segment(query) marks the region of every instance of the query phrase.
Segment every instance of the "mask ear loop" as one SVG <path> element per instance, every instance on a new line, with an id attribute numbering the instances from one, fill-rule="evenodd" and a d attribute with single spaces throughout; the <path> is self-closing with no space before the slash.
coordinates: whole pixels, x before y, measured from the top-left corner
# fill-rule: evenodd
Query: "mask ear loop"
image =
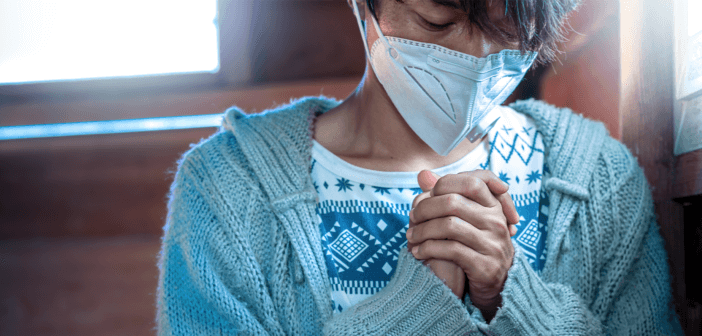
<path id="1" fill-rule="evenodd" d="M 364 29 L 364 26 L 361 21 L 358 6 L 356 2 L 356 0 L 352 0 L 353 6 L 353 11 L 357 21 L 362 38 L 365 51 L 367 57 L 370 61 L 370 55 L 367 42 L 366 33 Z"/>
<path id="2" fill-rule="evenodd" d="M 353 4 L 353 11 L 356 18 L 363 41 L 364 47 L 368 60 L 371 60 L 370 53 L 368 47 L 368 43 L 366 34 L 365 30 L 360 18 L 360 14 L 356 0 L 352 0 Z M 380 29 L 376 19 L 372 14 L 371 19 L 373 22 L 374 27 L 379 37 L 387 47 L 389 51 L 391 57 L 396 59 L 400 56 L 395 49 L 389 43 L 387 39 Z"/>

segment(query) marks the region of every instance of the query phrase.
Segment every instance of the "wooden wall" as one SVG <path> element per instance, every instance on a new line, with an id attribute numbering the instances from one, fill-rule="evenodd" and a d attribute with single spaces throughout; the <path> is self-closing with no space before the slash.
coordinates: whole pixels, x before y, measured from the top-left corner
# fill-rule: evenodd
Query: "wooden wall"
<path id="1" fill-rule="evenodd" d="M 0 141 L 0 335 L 152 335 L 157 275 L 156 261 L 166 212 L 167 193 L 176 167 L 176 161 L 190 146 L 215 132 L 217 128 Z M 90 111 L 90 118 L 110 119 L 108 110 L 125 117 L 135 117 L 146 109 L 153 115 L 209 114 L 222 112 L 225 107 L 236 105 L 247 111 L 262 111 L 300 96 L 321 94 L 342 99 L 356 88 L 359 78 L 346 78 L 337 80 L 312 81 L 178 95 L 144 96 L 116 100 L 52 101 L 2 106 L 0 114 L 7 124 L 20 119 L 15 114 L 30 113 L 35 122 L 53 122 L 86 116 L 71 115 L 71 111 Z M 52 111 L 66 111 L 65 116 Z"/>
<path id="2" fill-rule="evenodd" d="M 158 271 L 156 265 L 163 225 L 165 221 L 167 195 L 177 160 L 190 146 L 215 132 L 216 128 L 0 141 L 0 335 L 153 335 Z M 355 21 L 345 1 L 236 0 L 222 2 L 221 19 L 236 21 L 228 24 L 222 48 L 228 53 L 220 73 L 225 85 L 213 86 L 197 81 L 192 85 L 166 89 L 162 86 L 146 89 L 130 90 L 123 79 L 113 86 L 108 80 L 95 81 L 93 86 L 102 90 L 92 91 L 90 84 L 38 95 L 29 90 L 0 88 L 0 126 L 222 113 L 229 106 L 235 105 L 253 114 L 305 95 L 323 95 L 343 99 L 357 87 L 364 65 L 363 51 Z"/>
<path id="3" fill-rule="evenodd" d="M 702 219 L 699 209 L 702 190 L 702 150 L 675 157 L 673 153 L 673 106 L 674 102 L 673 27 L 673 2 L 652 0 L 622 0 L 618 1 L 584 1 L 581 8 L 570 21 L 575 31 L 569 34 L 569 40 L 561 47 L 565 52 L 558 61 L 540 72 L 541 76 L 535 79 L 540 98 L 555 105 L 568 107 L 587 117 L 602 121 L 612 136 L 621 140 L 637 158 L 644 171 L 651 186 L 658 219 L 669 257 L 675 306 L 687 335 L 700 335 L 701 299 L 697 291 L 689 293 L 688 288 L 696 288 L 696 282 L 686 284 L 690 274 L 686 269 L 694 268 L 696 259 L 686 260 L 686 252 L 700 250 L 700 239 L 688 239 L 699 232 Z"/>
<path id="4" fill-rule="evenodd" d="M 128 234 L 160 234 L 165 216 L 166 195 L 178 157 L 189 148 L 189 143 L 195 143 L 215 132 L 217 128 L 153 132 L 13 140 L 0 142 L 0 240 L 34 237 L 93 236 L 108 236 Z M 136 118 L 144 111 L 156 116 L 221 113 L 226 107 L 236 105 L 248 112 L 259 112 L 302 96 L 323 94 L 343 100 L 358 84 L 359 78 L 344 79 L 256 86 L 247 88 L 155 96 L 138 96 L 127 99 L 52 101 L 2 106 L 1 121 L 7 125 L 30 119 L 36 123 L 52 123 L 66 121 L 109 119 L 117 114 L 122 118 Z M 71 113 L 75 111 L 88 111 L 83 114 Z M 23 115 L 32 118 L 18 118 Z"/>
<path id="5" fill-rule="evenodd" d="M 35 335 L 152 335 L 157 271 L 155 265 L 166 208 L 166 197 L 177 158 L 193 144 L 215 132 L 216 128 L 204 129 L 43 139 L 0 141 L 0 335 L 30 334 Z M 363 69 L 363 51 L 356 24 L 345 0 L 244 0 L 226 2 L 221 16 L 240 23 L 222 33 L 232 37 L 222 45 L 231 55 L 222 75 L 229 83 L 239 82 L 238 86 L 188 87 L 175 91 L 153 90 L 112 93 L 32 96 L 0 101 L 0 126 L 217 113 L 234 104 L 250 112 L 258 112 L 301 96 L 323 94 L 343 99 L 356 87 Z M 622 21 L 622 9 L 617 1 L 589 0 L 570 22 L 578 33 L 571 34 L 560 61 L 529 76 L 529 81 L 516 94 L 535 94 L 552 104 L 569 107 L 586 116 L 604 121 L 612 135 L 624 141 L 638 155 L 653 187 L 674 274 L 676 302 L 681 313 L 685 313 L 685 262 L 681 238 L 683 209 L 671 200 L 702 194 L 702 177 L 674 172 L 702 170 L 702 155 L 694 154 L 673 158 L 669 151 L 668 119 L 655 117 L 672 111 L 665 88 L 655 88 L 656 83 L 667 76 L 665 61 L 636 59 L 653 44 L 651 27 L 623 32 L 624 25 L 642 25 L 656 10 L 666 14 L 666 8 L 634 6 L 636 21 Z"/>
<path id="6" fill-rule="evenodd" d="M 557 106 L 568 107 L 587 117 L 602 121 L 614 138 L 621 138 L 621 121 L 617 112 L 619 107 L 619 78 L 620 74 L 619 49 L 619 1 L 583 1 L 581 7 L 569 21 L 573 29 L 567 36 L 568 41 L 561 46 L 562 53 L 556 61 L 547 66 L 540 81 L 540 99 Z"/>

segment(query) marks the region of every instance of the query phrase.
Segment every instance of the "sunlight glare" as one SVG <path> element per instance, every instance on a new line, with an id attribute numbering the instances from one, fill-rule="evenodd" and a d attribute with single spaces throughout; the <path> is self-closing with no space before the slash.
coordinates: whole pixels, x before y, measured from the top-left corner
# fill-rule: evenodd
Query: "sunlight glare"
<path id="1" fill-rule="evenodd" d="M 175 73 L 204 72 L 215 72 L 219 66 L 217 21 L 217 0 L 49 0 L 37 1 L 5 0 L 0 2 L 0 59 L 0 84 L 91 78 L 136 76 Z"/>

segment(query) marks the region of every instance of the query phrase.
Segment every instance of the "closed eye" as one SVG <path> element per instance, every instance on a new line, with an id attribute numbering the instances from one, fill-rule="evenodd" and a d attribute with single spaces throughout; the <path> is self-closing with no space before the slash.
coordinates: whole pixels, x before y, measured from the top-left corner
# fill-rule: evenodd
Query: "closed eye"
<path id="1" fill-rule="evenodd" d="M 444 30 L 454 24 L 454 22 L 450 22 L 443 24 L 439 24 L 433 23 L 423 18 L 422 19 L 423 21 L 429 30 L 434 31 L 440 31 Z"/>

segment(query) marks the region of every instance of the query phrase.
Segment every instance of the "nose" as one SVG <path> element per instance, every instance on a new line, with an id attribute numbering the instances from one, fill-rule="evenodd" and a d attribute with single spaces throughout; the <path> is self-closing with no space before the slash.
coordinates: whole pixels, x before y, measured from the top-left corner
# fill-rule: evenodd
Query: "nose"
<path id="1" fill-rule="evenodd" d="M 474 26 L 473 29 L 469 29 L 456 35 L 451 41 L 451 46 L 449 48 L 457 51 L 477 57 L 482 58 L 492 54 L 498 53 L 508 47 L 495 42 L 489 38 L 486 34 Z"/>

